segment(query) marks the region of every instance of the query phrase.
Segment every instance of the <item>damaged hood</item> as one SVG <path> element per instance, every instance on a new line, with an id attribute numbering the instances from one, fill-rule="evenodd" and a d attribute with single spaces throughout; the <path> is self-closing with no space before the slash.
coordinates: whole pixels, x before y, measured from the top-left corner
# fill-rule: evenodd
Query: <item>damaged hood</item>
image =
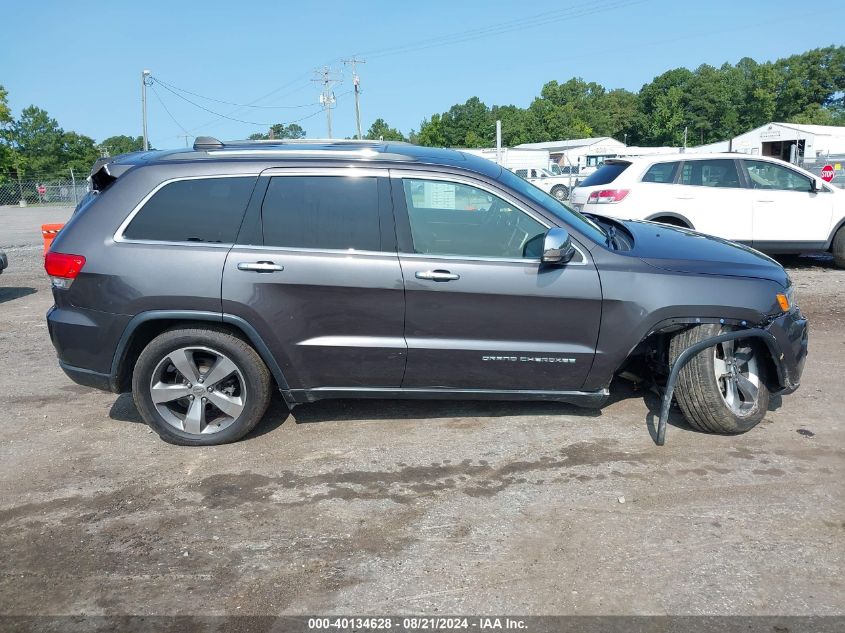
<path id="1" fill-rule="evenodd" d="M 650 222 L 624 221 L 624 226 L 634 235 L 634 247 L 631 252 L 649 265 L 669 271 L 686 273 L 757 278 L 773 281 L 787 287 L 790 283 L 788 275 L 781 265 L 771 258 L 749 247 L 694 231 Z"/>

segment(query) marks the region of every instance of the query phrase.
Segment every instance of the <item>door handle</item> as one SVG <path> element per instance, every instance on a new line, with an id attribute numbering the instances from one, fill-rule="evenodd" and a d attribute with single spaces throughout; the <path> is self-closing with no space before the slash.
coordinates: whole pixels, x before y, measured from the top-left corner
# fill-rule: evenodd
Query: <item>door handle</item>
<path id="1" fill-rule="evenodd" d="M 260 261 L 255 263 L 247 262 L 242 262 L 237 265 L 238 270 L 245 271 L 264 273 L 283 271 L 284 269 L 283 265 L 278 265 L 271 261 Z"/>
<path id="2" fill-rule="evenodd" d="M 421 271 L 415 273 L 415 277 L 419 279 L 436 281 L 440 282 L 456 280 L 460 279 L 460 275 L 452 273 L 446 270 L 434 270 L 430 271 Z"/>

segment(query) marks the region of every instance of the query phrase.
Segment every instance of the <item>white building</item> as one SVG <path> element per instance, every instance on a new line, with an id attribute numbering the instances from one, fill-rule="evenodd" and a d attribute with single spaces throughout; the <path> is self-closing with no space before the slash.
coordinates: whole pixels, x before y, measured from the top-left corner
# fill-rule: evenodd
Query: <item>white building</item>
<path id="1" fill-rule="evenodd" d="M 519 148 L 532 149 L 540 149 L 549 151 L 551 160 L 564 167 L 570 165 L 581 168 L 588 167 L 594 167 L 602 163 L 605 159 L 618 156 L 627 148 L 625 144 L 610 137 L 596 137 L 594 138 L 575 139 L 537 143 L 527 143 L 515 146 Z"/>
<path id="2" fill-rule="evenodd" d="M 829 155 L 845 155 L 845 126 L 828 126 L 772 122 L 728 140 L 695 147 L 688 148 L 687 152 L 737 152 L 747 154 L 775 157 L 786 161 L 812 163 L 825 160 Z"/>

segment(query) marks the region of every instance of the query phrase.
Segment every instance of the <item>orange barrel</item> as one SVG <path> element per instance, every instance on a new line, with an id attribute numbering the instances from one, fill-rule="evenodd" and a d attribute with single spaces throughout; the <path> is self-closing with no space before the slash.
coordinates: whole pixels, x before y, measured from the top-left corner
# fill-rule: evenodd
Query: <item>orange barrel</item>
<path id="1" fill-rule="evenodd" d="M 41 227 L 42 235 L 44 243 L 44 254 L 46 255 L 52 243 L 59 231 L 63 228 L 64 224 L 43 224 Z"/>

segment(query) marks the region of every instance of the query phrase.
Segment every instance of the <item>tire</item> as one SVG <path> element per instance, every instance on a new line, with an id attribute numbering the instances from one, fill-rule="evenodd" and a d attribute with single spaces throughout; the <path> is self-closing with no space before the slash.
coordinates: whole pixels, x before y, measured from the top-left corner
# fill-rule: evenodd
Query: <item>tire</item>
<path id="1" fill-rule="evenodd" d="M 667 225 L 672 226 L 683 228 L 690 228 L 689 225 L 682 220 L 676 218 L 670 217 L 660 217 L 653 220 L 655 222 Z"/>
<path id="2" fill-rule="evenodd" d="M 557 200 L 562 201 L 568 200 L 569 196 L 569 190 L 566 186 L 562 185 L 555 185 L 550 192 Z"/>
<path id="3" fill-rule="evenodd" d="M 843 226 L 838 229 L 833 241 L 831 250 L 833 254 L 835 266 L 839 268 L 845 268 L 845 226 Z"/>
<path id="4" fill-rule="evenodd" d="M 271 397 L 271 378 L 268 369 L 258 354 L 246 341 L 221 328 L 198 327 L 168 330 L 151 341 L 140 354 L 133 371 L 132 382 L 133 399 L 143 419 L 163 440 L 174 444 L 195 446 L 224 444 L 238 440 L 254 428 L 266 412 Z"/>
<path id="5" fill-rule="evenodd" d="M 708 348 L 698 354 L 680 371 L 675 390 L 675 398 L 690 425 L 698 431 L 722 434 L 738 434 L 746 432 L 758 424 L 768 412 L 769 392 L 765 384 L 766 358 L 755 341 L 740 339 Z M 729 331 L 720 325 L 704 324 L 678 333 L 671 339 L 669 353 L 672 364 L 684 349 L 704 339 Z"/>

